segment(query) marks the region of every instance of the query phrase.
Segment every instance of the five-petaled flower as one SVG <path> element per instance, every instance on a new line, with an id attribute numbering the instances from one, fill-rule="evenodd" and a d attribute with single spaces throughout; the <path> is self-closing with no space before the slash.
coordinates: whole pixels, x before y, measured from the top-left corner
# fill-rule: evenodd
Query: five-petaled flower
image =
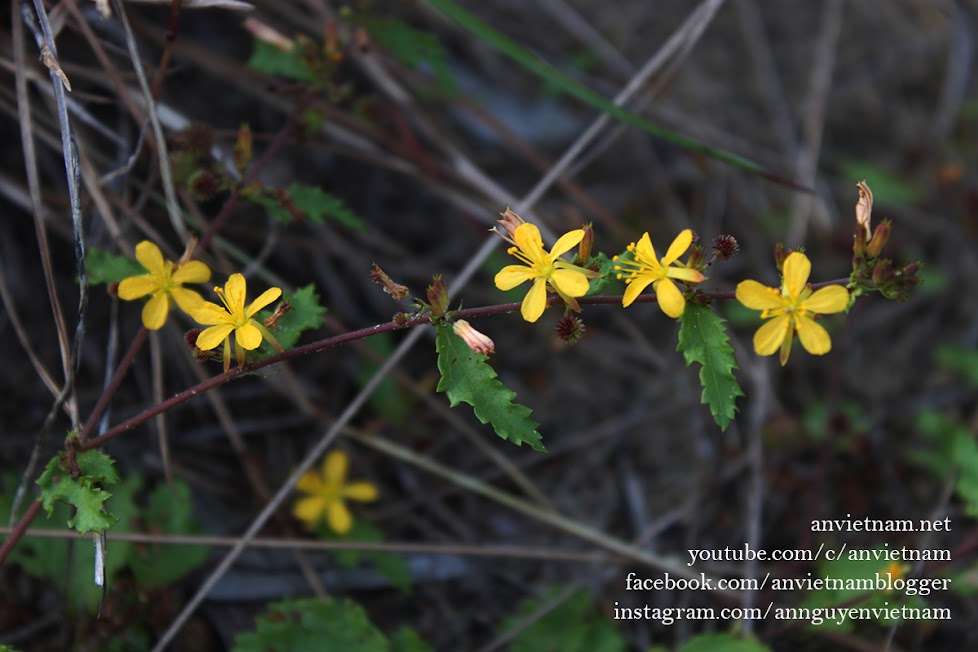
<path id="1" fill-rule="evenodd" d="M 152 295 L 142 310 L 142 322 L 147 329 L 156 330 L 161 328 L 165 322 L 172 302 L 176 302 L 180 309 L 189 314 L 199 307 L 204 301 L 199 293 L 182 287 L 183 283 L 203 283 L 210 279 L 211 271 L 207 265 L 199 261 L 189 261 L 180 265 L 164 259 L 161 251 L 157 245 L 149 241 L 142 241 L 135 247 L 135 255 L 138 262 L 147 270 L 148 274 L 135 276 L 124 279 L 118 286 L 118 296 L 124 300 L 133 300 Z"/>
<path id="2" fill-rule="evenodd" d="M 553 289 L 571 309 L 580 313 L 580 307 L 576 299 L 586 294 L 589 289 L 588 279 L 600 277 L 600 273 L 585 269 L 563 260 L 559 257 L 580 243 L 586 233 L 581 229 L 570 231 L 559 238 L 549 254 L 544 248 L 539 228 L 530 223 L 522 223 L 512 231 L 513 239 L 502 236 L 514 245 L 507 252 L 522 261 L 524 265 L 509 265 L 500 270 L 495 277 L 495 285 L 502 291 L 510 290 L 531 279 L 534 283 L 521 304 L 521 314 L 526 321 L 535 322 L 542 314 L 546 307 L 547 286 Z"/>
<path id="3" fill-rule="evenodd" d="M 341 451 L 333 451 L 323 460 L 320 471 L 312 470 L 308 471 L 301 476 L 296 485 L 298 491 L 309 495 L 298 499 L 293 506 L 293 515 L 312 529 L 324 518 L 331 529 L 340 534 L 348 533 L 352 525 L 352 517 L 344 501 L 348 499 L 364 502 L 371 502 L 378 498 L 379 492 L 376 486 L 369 482 L 361 481 L 346 483 L 346 474 L 349 460 L 346 454 Z"/>
<path id="4" fill-rule="evenodd" d="M 256 313 L 277 299 L 281 294 L 281 289 L 276 287 L 268 289 L 246 307 L 246 280 L 239 272 L 230 276 L 224 288 L 214 287 L 224 306 L 204 301 L 192 314 L 193 318 L 201 324 L 211 326 L 200 333 L 196 341 L 197 347 L 205 351 L 213 349 L 219 344 L 224 343 L 223 359 L 225 372 L 229 370 L 231 354 L 230 334 L 234 332 L 236 356 L 239 367 L 245 364 L 245 350 L 253 350 L 259 347 L 264 337 L 275 349 L 281 351 L 281 347 L 265 326 L 252 318 Z"/>
<path id="5" fill-rule="evenodd" d="M 622 302 L 624 307 L 629 306 L 651 282 L 656 293 L 659 305 L 663 312 L 670 317 L 679 318 L 685 310 L 685 297 L 672 279 L 698 284 L 706 278 L 699 270 L 683 266 L 673 266 L 674 262 L 687 251 L 693 241 L 693 233 L 688 228 L 679 234 L 669 247 L 664 257 L 659 259 L 646 232 L 639 241 L 628 246 L 628 250 L 635 257 L 631 260 L 614 257 L 618 264 L 613 268 L 619 272 L 617 279 L 623 279 L 627 283 Z"/>
<path id="6" fill-rule="evenodd" d="M 803 347 L 812 354 L 823 355 L 831 350 L 831 339 L 826 330 L 812 318 L 817 314 L 833 314 L 845 310 L 849 303 L 849 293 L 844 287 L 833 285 L 813 291 L 807 284 L 811 269 L 811 262 L 803 253 L 793 252 L 785 259 L 783 267 L 783 281 L 781 289 L 767 287 L 754 280 L 747 280 L 739 283 L 736 289 L 736 298 L 748 308 L 761 311 L 761 318 L 770 320 L 759 328 L 753 339 L 755 351 L 760 355 L 771 355 L 780 348 L 780 364 L 785 365 L 789 356 L 795 330 Z"/>

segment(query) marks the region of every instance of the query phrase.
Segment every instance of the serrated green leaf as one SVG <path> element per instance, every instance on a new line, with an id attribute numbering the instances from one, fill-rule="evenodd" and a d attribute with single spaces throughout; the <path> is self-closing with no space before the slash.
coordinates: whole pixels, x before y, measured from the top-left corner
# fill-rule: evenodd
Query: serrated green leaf
<path id="1" fill-rule="evenodd" d="M 681 326 L 677 348 L 683 355 L 687 366 L 697 361 L 701 366 L 699 377 L 703 390 L 700 402 L 708 405 L 715 421 L 722 430 L 726 429 L 736 413 L 736 397 L 744 395 L 733 373 L 737 366 L 733 349 L 729 343 L 723 319 L 707 306 L 687 302 L 684 313 L 680 317 Z"/>
<path id="2" fill-rule="evenodd" d="M 201 545 L 171 545 L 152 543 L 134 547 L 130 562 L 133 573 L 139 585 L 146 587 L 166 587 L 206 561 L 209 556 L 209 547 Z M 170 483 L 157 485 L 150 495 L 143 520 L 156 532 L 166 534 L 195 534 L 198 530 L 191 511 L 192 502 L 189 487 L 179 479 Z"/>
<path id="3" fill-rule="evenodd" d="M 119 282 L 132 276 L 146 274 L 147 272 L 138 262 L 125 256 L 113 254 L 106 251 L 94 248 L 87 248 L 85 257 L 86 273 L 89 284 L 95 285 L 105 283 Z"/>
<path id="4" fill-rule="evenodd" d="M 299 47 L 287 51 L 261 40 L 255 40 L 252 54 L 246 65 L 254 70 L 270 75 L 275 75 L 298 81 L 309 82 L 314 81 L 314 75 L 303 55 Z"/>
<path id="5" fill-rule="evenodd" d="M 324 217 L 332 219 L 351 229 L 359 231 L 365 230 L 366 224 L 363 220 L 346 207 L 342 200 L 326 192 L 320 187 L 293 183 L 288 188 L 294 204 L 304 212 L 308 218 L 318 223 L 322 223 Z"/>
<path id="6" fill-rule="evenodd" d="M 292 308 L 280 318 L 277 331 L 273 331 L 273 335 L 282 347 L 286 350 L 293 348 L 298 341 L 302 333 L 308 330 L 315 330 L 323 326 L 326 308 L 320 305 L 320 300 L 314 283 L 298 289 L 293 293 L 284 293 L 282 299 L 290 304 Z M 267 341 L 263 341 L 257 360 L 277 353 Z M 264 310 L 259 315 L 262 320 L 273 315 L 274 310 Z"/>
<path id="7" fill-rule="evenodd" d="M 680 648 L 679 652 L 770 652 L 770 648 L 757 640 L 741 638 L 729 633 L 712 633 L 696 635 L 690 639 Z"/>
<path id="8" fill-rule="evenodd" d="M 593 606 L 587 593 L 582 591 L 574 595 L 518 633 L 509 647 L 510 652 L 537 652 L 553 650 L 563 652 L 625 652 L 628 644 L 613 622 L 602 616 Z M 549 589 L 544 600 L 527 600 L 521 603 L 517 616 L 504 619 L 501 629 L 504 633 L 522 624 L 526 617 L 536 612 L 543 602 L 559 594 L 560 589 Z"/>
<path id="9" fill-rule="evenodd" d="M 297 216 L 284 205 L 282 201 L 291 201 L 292 208 L 299 209 L 304 217 L 318 224 L 324 223 L 324 218 L 329 218 L 353 230 L 362 231 L 366 229 L 366 223 L 343 204 L 342 200 L 315 186 L 294 183 L 284 190 L 290 197 L 286 200 L 280 199 L 274 189 L 265 188 L 247 195 L 247 200 L 265 207 L 273 218 L 285 224 L 292 224 Z"/>
<path id="10" fill-rule="evenodd" d="M 110 457 L 96 450 L 80 452 L 75 456 L 76 468 L 70 468 L 67 453 L 63 451 L 50 460 L 37 483 L 41 490 L 41 503 L 50 516 L 56 502 L 65 502 L 75 507 L 75 515 L 67 521 L 69 526 L 82 534 L 92 531 L 99 532 L 109 529 L 119 521 L 116 516 L 103 510 L 105 501 L 112 495 L 100 487 L 117 483 L 119 479 Z"/>
<path id="11" fill-rule="evenodd" d="M 258 617 L 255 632 L 240 634 L 236 637 L 233 652 L 267 652 L 271 650 L 287 650 L 291 652 L 389 652 L 389 644 L 385 637 L 369 620 L 364 610 L 357 604 L 349 600 L 330 599 L 324 602 L 314 599 L 300 599 L 284 601 L 274 604 L 265 613 Z"/>
<path id="12" fill-rule="evenodd" d="M 463 340 L 454 333 L 450 325 L 443 323 L 436 327 L 436 349 L 441 377 L 436 391 L 446 392 L 452 408 L 463 402 L 471 405 L 477 418 L 483 423 L 492 425 L 497 435 L 518 445 L 525 442 L 537 451 L 545 451 L 541 436 L 536 429 L 539 424 L 528 417 L 532 411 L 527 407 L 511 402 L 517 394 L 496 379 L 496 373 L 488 363 L 485 355 L 477 354 L 470 350 Z"/>
<path id="13" fill-rule="evenodd" d="M 394 56 L 406 66 L 417 69 L 427 66 L 434 74 L 440 92 L 451 97 L 456 91 L 456 82 L 451 70 L 448 55 L 434 34 L 414 28 L 397 19 L 385 17 L 367 21 L 367 29 L 373 39 L 391 51 Z"/>

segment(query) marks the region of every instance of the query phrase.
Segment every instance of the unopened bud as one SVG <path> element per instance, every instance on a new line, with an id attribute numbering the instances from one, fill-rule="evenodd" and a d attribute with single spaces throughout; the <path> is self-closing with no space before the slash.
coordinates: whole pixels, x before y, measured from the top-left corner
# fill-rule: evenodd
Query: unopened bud
<path id="1" fill-rule="evenodd" d="M 689 256 L 687 260 L 686 266 L 691 269 L 704 269 L 705 259 L 705 251 L 701 246 L 693 244 L 689 250 Z"/>
<path id="2" fill-rule="evenodd" d="M 453 325 L 453 329 L 454 333 L 463 339 L 468 346 L 473 352 L 485 355 L 495 352 L 494 343 L 489 337 L 475 329 L 466 320 L 457 320 Z"/>
<path id="3" fill-rule="evenodd" d="M 587 265 L 590 260 L 594 236 L 592 223 L 588 223 L 583 226 L 584 235 L 579 245 L 576 263 L 582 266 Z"/>
<path id="4" fill-rule="evenodd" d="M 857 187 L 859 190 L 859 198 L 855 207 L 855 211 L 857 226 L 862 228 L 867 242 L 870 238 L 871 228 L 871 218 L 873 199 L 873 195 L 871 190 L 864 179 L 857 183 Z"/>
<path id="5" fill-rule="evenodd" d="M 433 316 L 439 318 L 443 317 L 447 311 L 449 302 L 447 285 L 440 275 L 433 277 L 433 284 L 427 288 L 427 294 L 428 301 Z"/>
<path id="6" fill-rule="evenodd" d="M 371 281 L 382 286 L 384 290 L 396 301 L 401 301 L 409 296 L 409 289 L 405 286 L 395 282 L 375 263 L 373 263 L 373 268 L 370 273 Z"/>
<path id="7" fill-rule="evenodd" d="M 782 243 L 777 243 L 775 247 L 775 251 L 774 255 L 777 269 L 781 274 L 783 271 L 783 266 L 787 256 L 792 252 Z"/>
<path id="8" fill-rule="evenodd" d="M 866 253 L 869 259 L 878 258 L 890 235 L 891 229 L 891 220 L 884 220 L 875 229 L 873 235 L 866 248 Z"/>
<path id="9" fill-rule="evenodd" d="M 490 229 L 499 235 L 508 242 L 515 244 L 515 241 L 513 240 L 516 229 L 526 222 L 520 216 L 507 207 L 506 211 L 500 215 L 503 218 L 497 221 L 499 226 Z"/>
<path id="10" fill-rule="evenodd" d="M 408 313 L 403 312 L 395 313 L 395 314 L 392 320 L 395 328 L 397 329 L 405 327 L 411 319 L 412 315 Z"/>
<path id="11" fill-rule="evenodd" d="M 873 268 L 872 277 L 871 276 L 873 284 L 879 289 L 887 285 L 889 285 L 892 280 L 892 261 L 888 259 L 881 259 L 876 262 Z"/>

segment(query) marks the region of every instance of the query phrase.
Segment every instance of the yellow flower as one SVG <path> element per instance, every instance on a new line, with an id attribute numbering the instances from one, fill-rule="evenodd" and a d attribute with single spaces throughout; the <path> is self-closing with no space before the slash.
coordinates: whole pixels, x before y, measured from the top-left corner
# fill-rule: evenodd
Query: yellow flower
<path id="1" fill-rule="evenodd" d="M 659 305 L 663 312 L 670 317 L 679 318 L 685 310 L 685 297 L 672 279 L 693 283 L 698 283 L 706 279 L 700 271 L 684 266 L 671 266 L 675 261 L 686 252 L 692 242 L 693 232 L 687 228 L 679 234 L 669 247 L 664 257 L 659 259 L 646 232 L 639 241 L 628 246 L 628 251 L 633 252 L 634 260 L 620 260 L 618 256 L 613 258 L 620 263 L 614 269 L 622 273 L 617 274 L 617 279 L 624 279 L 627 284 L 622 303 L 624 307 L 629 306 L 651 282 L 656 293 Z"/>
<path id="2" fill-rule="evenodd" d="M 585 295 L 589 288 L 588 278 L 599 278 L 600 273 L 575 266 L 559 257 L 575 246 L 584 238 L 584 230 L 580 229 L 569 232 L 559 238 L 549 254 L 544 248 L 539 230 L 534 224 L 522 223 L 513 232 L 513 240 L 506 239 L 515 244 L 507 252 L 522 261 L 525 265 L 508 265 L 498 272 L 495 278 L 496 287 L 504 291 L 512 289 L 530 279 L 534 283 L 521 304 L 521 314 L 526 321 L 535 322 L 545 310 L 547 286 L 551 287 L 571 309 L 579 312 L 580 308 L 576 298 Z"/>
<path id="3" fill-rule="evenodd" d="M 802 345 L 808 352 L 821 356 L 831 350 L 831 339 L 825 329 L 813 320 L 813 315 L 838 313 L 847 308 L 849 301 L 849 292 L 844 288 L 835 284 L 814 292 L 807 285 L 811 267 L 810 261 L 803 253 L 793 252 L 785 260 L 783 267 L 783 283 L 781 289 L 767 287 L 754 280 L 747 280 L 739 283 L 736 289 L 736 298 L 748 308 L 762 311 L 761 319 L 773 318 L 757 331 L 753 340 L 756 353 L 760 355 L 771 355 L 780 348 L 780 364 L 785 365 L 789 356 L 794 332 L 797 332 Z"/>
<path id="4" fill-rule="evenodd" d="M 218 287 L 213 288 L 223 302 L 223 307 L 210 302 L 204 302 L 193 312 L 192 317 L 201 324 L 211 326 L 200 333 L 196 341 L 197 347 L 204 351 L 213 349 L 219 344 L 224 343 L 224 372 L 229 369 L 231 352 L 230 335 L 234 331 L 236 346 L 236 357 L 239 366 L 244 366 L 245 350 L 253 350 L 259 347 L 263 338 L 268 339 L 275 349 L 281 351 L 281 347 L 265 326 L 252 318 L 257 312 L 277 299 L 281 294 L 281 289 L 276 287 L 268 289 L 249 305 L 245 307 L 246 293 L 246 280 L 241 274 L 237 273 L 230 276 L 223 290 Z"/>
<path id="5" fill-rule="evenodd" d="M 182 287 L 182 283 L 203 283 L 210 279 L 211 272 L 207 265 L 199 261 L 191 261 L 178 265 L 168 260 L 164 260 L 160 247 L 149 241 L 142 241 L 135 248 L 136 259 L 150 273 L 124 279 L 118 286 L 118 296 L 124 300 L 133 300 L 152 295 L 142 310 L 142 322 L 147 329 L 154 330 L 160 329 L 165 322 L 171 305 L 171 301 L 175 301 L 182 311 L 190 314 L 203 303 L 203 299 L 199 293 Z"/>
<path id="6" fill-rule="evenodd" d="M 340 534 L 348 533 L 352 525 L 352 517 L 344 501 L 348 499 L 364 502 L 372 502 L 380 496 L 376 485 L 364 481 L 345 483 L 348 461 L 347 455 L 340 451 L 332 451 L 323 461 L 320 471 L 311 470 L 302 475 L 295 486 L 298 491 L 310 495 L 298 499 L 293 506 L 293 515 L 313 529 L 325 517 L 326 521 L 331 529 Z"/>

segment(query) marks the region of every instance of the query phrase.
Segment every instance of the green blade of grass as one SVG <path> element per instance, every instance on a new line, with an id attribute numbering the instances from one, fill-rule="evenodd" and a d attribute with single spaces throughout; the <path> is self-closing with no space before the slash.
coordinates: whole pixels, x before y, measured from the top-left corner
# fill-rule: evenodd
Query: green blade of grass
<path id="1" fill-rule="evenodd" d="M 642 117 L 621 107 L 563 73 L 552 65 L 541 59 L 458 5 L 452 0 L 428 0 L 429 4 L 436 8 L 469 32 L 492 46 L 526 69 L 542 78 L 555 87 L 589 105 L 623 122 L 688 151 L 705 155 L 743 170 L 804 191 L 812 192 L 807 188 L 773 173 L 751 160 L 725 150 L 712 147 L 653 123 Z"/>

